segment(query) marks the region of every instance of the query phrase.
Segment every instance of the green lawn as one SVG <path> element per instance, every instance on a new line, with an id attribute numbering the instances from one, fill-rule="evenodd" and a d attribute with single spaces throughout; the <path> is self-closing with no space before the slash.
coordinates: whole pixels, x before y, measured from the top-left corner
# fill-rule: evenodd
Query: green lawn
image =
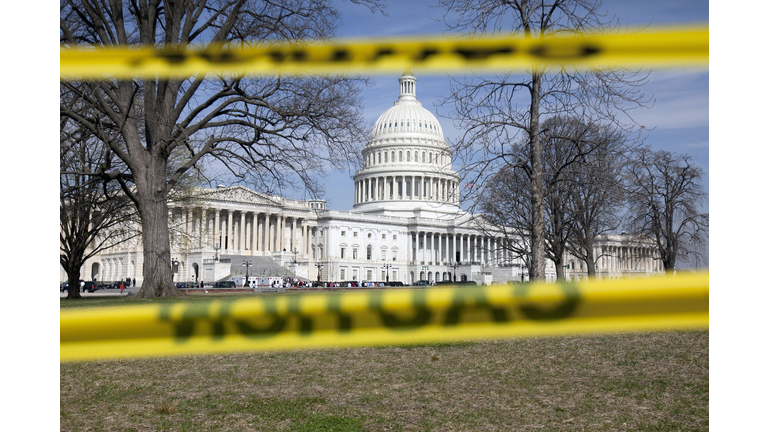
<path id="1" fill-rule="evenodd" d="M 136 431 L 159 430 L 190 431 L 236 431 L 481 430 L 695 431 L 708 429 L 708 330 L 528 339 L 515 339 L 431 345 L 316 350 L 67 363 L 60 364 L 60 427 L 62 431 Z M 107 297 L 61 302 L 62 307 L 105 307 L 149 302 L 117 297 Z M 208 300 L 211 296 L 192 296 L 184 300 Z"/>

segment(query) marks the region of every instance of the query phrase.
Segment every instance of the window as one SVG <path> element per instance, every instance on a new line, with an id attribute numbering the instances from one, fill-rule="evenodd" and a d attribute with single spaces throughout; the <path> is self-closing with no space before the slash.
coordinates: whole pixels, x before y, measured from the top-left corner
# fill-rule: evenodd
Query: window
<path id="1" fill-rule="evenodd" d="M 388 154 L 386 151 L 384 154 L 384 161 L 387 162 L 388 162 Z"/>
<path id="2" fill-rule="evenodd" d="M 403 160 L 403 152 L 401 151 L 399 151 L 399 161 L 402 162 Z"/>
<path id="3" fill-rule="evenodd" d="M 397 250 L 393 250 L 392 253 L 392 257 L 393 261 L 396 261 L 397 259 Z"/>
<path id="4" fill-rule="evenodd" d="M 371 260 L 372 258 L 372 247 L 373 246 L 369 245 L 367 247 L 367 252 L 366 257 L 367 260 Z"/>
<path id="5" fill-rule="evenodd" d="M 340 272 L 340 278 L 342 281 L 346 279 L 346 271 L 345 269 L 341 269 Z"/>
<path id="6" fill-rule="evenodd" d="M 392 273 L 392 279 L 394 280 L 398 280 L 397 271 L 398 270 L 393 270 Z"/>
<path id="7" fill-rule="evenodd" d="M 379 163 L 383 162 L 381 160 L 381 153 L 379 153 L 381 152 L 377 153 L 378 157 L 378 163 Z"/>
<path id="8" fill-rule="evenodd" d="M 386 240 L 386 235 L 384 232 L 382 235 L 382 239 L 385 240 Z"/>
<path id="9" fill-rule="evenodd" d="M 372 279 L 373 271 L 369 269 L 366 272 L 367 277 L 366 280 L 371 281 Z"/>
<path id="10" fill-rule="evenodd" d="M 382 261 L 385 261 L 386 259 L 386 251 L 384 248 L 381 252 L 381 257 Z"/>
<path id="11" fill-rule="evenodd" d="M 354 231 L 356 232 L 353 232 L 353 237 L 355 237 L 356 239 L 358 232 Z"/>
<path id="12" fill-rule="evenodd" d="M 392 238 L 393 240 L 397 240 L 397 234 L 393 234 Z"/>
<path id="13" fill-rule="evenodd" d="M 357 280 L 358 278 L 358 271 L 357 269 L 353 269 L 352 272 L 352 278 L 353 280 Z"/>
<path id="14" fill-rule="evenodd" d="M 344 259 L 345 257 L 345 249 L 346 248 L 342 247 L 340 249 L 340 258 Z"/>
<path id="15" fill-rule="evenodd" d="M 381 273 L 381 278 L 380 280 L 384 281 L 386 277 L 385 270 L 382 270 Z"/>
<path id="16" fill-rule="evenodd" d="M 407 153 L 407 161 L 410 162 L 411 160 L 411 153 L 409 150 Z"/>
<path id="17" fill-rule="evenodd" d="M 372 239 L 372 233 L 368 233 L 367 237 L 370 239 L 371 237 Z"/>
<path id="18" fill-rule="evenodd" d="M 357 248 L 353 248 L 352 255 L 352 259 L 354 259 L 354 260 L 358 259 L 358 250 Z"/>
<path id="19" fill-rule="evenodd" d="M 342 230 L 341 232 L 341 236 L 345 236 L 346 235 L 346 231 Z"/>

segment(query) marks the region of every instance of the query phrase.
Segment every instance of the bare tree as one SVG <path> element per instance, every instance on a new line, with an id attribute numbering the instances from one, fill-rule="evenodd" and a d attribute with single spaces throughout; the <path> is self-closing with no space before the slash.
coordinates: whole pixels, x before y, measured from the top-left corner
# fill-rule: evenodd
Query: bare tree
<path id="1" fill-rule="evenodd" d="M 635 142 L 628 139 L 627 135 L 619 129 L 608 126 L 591 125 L 584 125 L 585 133 L 584 139 L 588 144 L 589 151 L 583 153 L 583 159 L 570 170 L 563 185 L 568 189 L 567 211 L 571 221 L 571 231 L 568 243 L 568 250 L 572 255 L 586 263 L 588 276 L 594 278 L 596 274 L 596 263 L 599 256 L 595 249 L 595 242 L 598 236 L 617 230 L 621 223 L 621 214 L 624 210 L 625 199 L 623 177 L 623 170 L 626 166 L 627 159 L 625 154 L 635 147 Z"/>
<path id="2" fill-rule="evenodd" d="M 506 240 L 500 247 L 505 250 L 508 261 L 501 265 L 511 265 L 515 260 L 521 260 L 530 273 L 531 239 L 532 225 L 531 212 L 530 185 L 527 177 L 522 170 L 517 170 L 512 167 L 503 167 L 486 186 L 478 202 L 482 215 L 475 228 L 487 235 L 500 236 Z"/>
<path id="3" fill-rule="evenodd" d="M 627 172 L 629 210 L 631 217 L 628 228 L 635 234 L 651 238 L 655 243 L 666 271 L 673 272 L 679 256 L 702 254 L 702 246 L 708 239 L 709 215 L 699 211 L 699 206 L 706 201 L 707 196 L 702 187 L 703 170 L 692 164 L 692 156 L 662 150 L 654 151 L 647 147 L 642 147 L 633 153 L 632 161 Z"/>
<path id="4" fill-rule="evenodd" d="M 87 130 L 74 125 L 66 118 L 62 118 L 60 133 L 60 263 L 66 272 L 68 279 L 68 299 L 80 298 L 80 289 L 81 269 L 87 260 L 105 249 L 132 239 L 137 235 L 135 209 L 116 183 L 105 183 L 95 174 L 110 164 L 111 151 Z"/>
<path id="5" fill-rule="evenodd" d="M 364 135 L 359 97 L 360 78 L 344 76 L 267 77 L 217 76 L 200 73 L 187 79 L 157 79 L 110 80 L 62 83 L 83 101 L 85 108 L 75 110 L 62 103 L 60 112 L 94 133 L 124 164 L 126 169 L 109 171 L 110 178 L 118 182 L 126 196 L 134 202 L 141 218 L 144 261 L 144 281 L 138 297 L 175 296 L 180 294 L 172 283 L 168 214 L 168 195 L 188 170 L 207 162 L 227 171 L 232 178 L 246 180 L 269 191 L 289 187 L 304 187 L 314 196 L 321 192 L 316 180 L 326 167 L 345 163 L 349 154 L 354 154 Z M 82 44 L 94 46 L 137 45 L 182 49 L 188 44 L 240 43 L 261 44 L 274 39 L 300 40 L 332 37 L 339 21 L 339 12 L 326 0 L 292 0 L 277 2 L 261 0 L 183 0 L 171 2 L 158 0 L 100 2 L 92 0 L 60 0 L 60 38 L 63 46 Z M 186 157 L 169 171 L 169 157 L 180 148 Z M 381 11 L 381 0 L 352 0 Z"/>
<path id="6" fill-rule="evenodd" d="M 542 122 L 543 165 L 542 184 L 545 206 L 545 218 L 544 229 L 546 257 L 555 264 L 557 279 L 564 279 L 564 260 L 566 250 L 577 250 L 581 255 L 581 247 L 574 247 L 574 243 L 580 245 L 587 241 L 594 242 L 593 236 L 585 240 L 582 231 L 585 227 L 602 232 L 605 227 L 601 225 L 603 212 L 613 210 L 590 200 L 598 188 L 611 186 L 605 182 L 595 185 L 602 169 L 616 171 L 619 167 L 607 166 L 606 154 L 616 154 L 617 141 L 607 138 L 614 136 L 607 132 L 609 129 L 563 116 L 553 116 Z M 518 256 L 525 256 L 525 262 L 531 261 L 530 234 L 533 230 L 532 206 L 530 197 L 533 191 L 529 177 L 525 169 L 513 165 L 502 168 L 485 189 L 480 199 L 483 218 L 493 231 L 513 236 L 522 235 L 524 240 L 516 242 L 513 238 L 507 238 L 508 247 Z M 524 144 L 517 144 L 510 153 L 524 159 L 528 147 Z M 599 167 L 590 166 L 601 159 L 605 163 Z M 603 193 L 616 193 L 615 187 Z M 584 209 L 585 202 L 590 205 Z"/>
<path id="7" fill-rule="evenodd" d="M 519 167 L 525 171 L 531 186 L 531 262 L 533 279 L 544 280 L 546 246 L 545 235 L 546 204 L 545 200 L 542 131 L 541 122 L 549 116 L 563 114 L 590 122 L 604 122 L 621 124 L 617 113 L 626 112 L 626 102 L 632 107 L 642 106 L 644 96 L 636 89 L 645 82 L 645 76 L 623 69 L 600 71 L 569 71 L 553 67 L 528 70 L 519 74 L 509 73 L 494 77 L 482 76 L 452 79 L 450 94 L 439 104 L 452 107 L 455 124 L 464 132 L 455 145 L 458 157 L 463 160 L 463 176 L 475 185 L 481 185 L 494 176 L 504 166 Z M 446 9 L 445 18 L 450 29 L 477 35 L 499 32 L 519 32 L 527 39 L 540 39 L 554 35 L 610 26 L 612 22 L 599 13 L 600 1 L 580 0 L 529 1 L 525 0 L 441 0 L 440 5 Z M 521 137 L 525 140 L 527 153 L 520 155 L 512 148 Z M 482 194 L 482 186 L 472 190 Z"/>

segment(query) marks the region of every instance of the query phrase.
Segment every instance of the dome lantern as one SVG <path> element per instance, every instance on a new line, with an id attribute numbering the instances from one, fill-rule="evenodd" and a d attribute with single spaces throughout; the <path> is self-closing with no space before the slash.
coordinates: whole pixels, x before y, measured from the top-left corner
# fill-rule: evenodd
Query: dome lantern
<path id="1" fill-rule="evenodd" d="M 399 100 L 409 99 L 416 100 L 415 85 L 417 80 L 411 73 L 410 69 L 406 69 L 402 76 L 398 80 L 400 84 L 400 91 Z"/>

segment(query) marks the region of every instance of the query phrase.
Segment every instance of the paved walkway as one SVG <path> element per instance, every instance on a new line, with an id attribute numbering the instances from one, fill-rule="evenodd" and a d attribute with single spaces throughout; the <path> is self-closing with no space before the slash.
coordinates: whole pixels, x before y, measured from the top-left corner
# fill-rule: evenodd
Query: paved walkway
<path id="1" fill-rule="evenodd" d="M 95 297 L 104 296 L 118 296 L 123 295 L 123 296 L 136 293 L 141 287 L 132 287 L 126 290 L 121 294 L 119 289 L 102 289 L 98 290 L 93 293 L 87 292 L 80 292 L 81 296 L 86 297 L 97 296 Z M 60 292 L 60 297 L 63 298 L 67 297 L 67 292 Z"/>

